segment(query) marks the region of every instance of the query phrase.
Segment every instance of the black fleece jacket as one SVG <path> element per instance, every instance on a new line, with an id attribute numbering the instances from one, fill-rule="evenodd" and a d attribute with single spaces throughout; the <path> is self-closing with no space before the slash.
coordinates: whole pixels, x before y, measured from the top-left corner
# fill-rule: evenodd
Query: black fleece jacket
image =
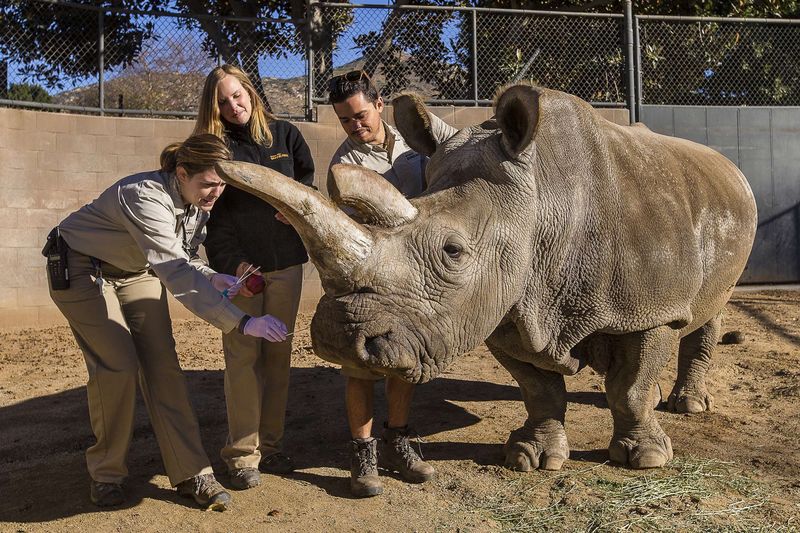
<path id="1" fill-rule="evenodd" d="M 218 272 L 234 275 L 237 267 L 243 260 L 261 268 L 261 272 L 269 272 L 308 262 L 308 257 L 302 242 L 294 228 L 275 219 L 276 209 L 266 202 L 233 186 L 227 186 L 213 208 L 207 227 L 207 237 L 204 243 L 211 268 Z M 247 126 L 225 124 L 227 141 L 233 152 L 234 160 L 260 164 L 280 172 L 308 186 L 313 186 L 314 165 L 310 150 L 298 129 L 289 122 L 277 120 L 270 123 L 270 128 L 273 138 L 272 146 L 256 145 L 251 136 Z"/>

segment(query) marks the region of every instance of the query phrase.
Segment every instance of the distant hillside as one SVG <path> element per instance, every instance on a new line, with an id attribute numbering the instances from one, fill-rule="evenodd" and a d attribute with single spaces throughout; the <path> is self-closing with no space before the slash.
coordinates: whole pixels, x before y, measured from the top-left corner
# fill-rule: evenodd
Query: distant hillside
<path id="1" fill-rule="evenodd" d="M 175 73 L 169 72 L 145 71 L 125 73 L 104 82 L 105 108 L 109 110 L 118 109 L 121 102 L 124 109 L 196 112 L 206 72 Z M 262 78 L 266 96 L 274 112 L 283 116 L 300 117 L 304 115 L 306 87 L 306 76 L 299 76 L 292 78 Z M 59 104 L 92 107 L 97 107 L 98 87 L 96 83 L 81 88 L 53 95 L 53 103 Z M 431 86 L 414 79 L 407 88 L 429 97 L 436 93 Z M 360 68 L 363 64 L 363 60 L 356 60 L 333 70 L 336 75 Z M 384 77 L 380 72 L 373 78 L 378 87 L 383 87 Z"/>
<path id="2" fill-rule="evenodd" d="M 122 107 L 129 109 L 143 109 L 165 111 L 179 111 L 196 112 L 206 73 L 143 73 L 121 76 L 104 81 L 104 104 L 108 110 L 120 108 L 120 95 L 122 98 Z M 302 116 L 304 111 L 306 78 L 302 76 L 288 79 L 264 78 L 263 81 L 267 98 L 275 112 L 283 115 Z M 98 89 L 97 83 L 53 96 L 53 103 L 69 105 L 97 107 Z"/>

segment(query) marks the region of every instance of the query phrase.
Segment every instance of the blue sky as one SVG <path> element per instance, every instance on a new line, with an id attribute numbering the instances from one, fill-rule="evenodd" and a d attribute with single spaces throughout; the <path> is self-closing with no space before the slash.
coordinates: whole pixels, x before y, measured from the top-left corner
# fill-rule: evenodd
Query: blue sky
<path id="1" fill-rule="evenodd" d="M 336 67 L 350 62 L 361 56 L 360 51 L 353 49 L 353 37 L 359 34 L 380 28 L 381 23 L 389 13 L 389 10 L 364 9 L 355 9 L 355 18 L 354 22 L 340 41 L 340 48 L 334 53 L 334 63 Z M 301 55 L 290 55 L 289 57 L 281 58 L 264 57 L 259 64 L 262 75 L 271 77 L 288 78 L 306 75 L 305 61 Z M 98 81 L 94 75 L 80 79 L 62 79 L 63 90 L 69 90 L 79 87 L 94 84 Z M 34 82 L 37 80 L 25 80 L 20 70 L 20 65 L 10 61 L 8 76 L 9 83 L 20 83 L 26 81 Z M 167 35 L 179 38 L 184 31 L 162 23 L 165 32 L 162 39 Z M 390 1 L 366 0 L 357 4 L 365 5 L 392 5 Z M 121 69 L 105 72 L 106 78 L 113 78 Z M 161 48 L 164 55 L 163 45 L 159 42 L 155 42 L 154 48 Z M 56 88 L 49 88 L 49 92 L 54 93 L 61 92 Z"/>
<path id="2" fill-rule="evenodd" d="M 354 50 L 353 38 L 360 34 L 379 29 L 382 22 L 390 12 L 389 10 L 363 9 L 354 9 L 355 18 L 353 23 L 339 41 L 339 47 L 334 54 L 334 67 L 341 66 L 359 58 L 361 54 L 359 50 Z M 306 74 L 305 65 L 301 56 L 297 55 L 286 58 L 265 58 L 260 62 L 261 72 L 268 76 L 284 78 L 301 76 Z M 393 4 L 392 2 L 384 1 L 369 0 L 356 3 L 362 5 L 377 5 L 384 6 Z M 279 74 L 274 76 L 273 72 Z"/>
<path id="3" fill-rule="evenodd" d="M 154 65 L 181 70 L 182 65 L 169 63 L 174 59 L 177 64 L 180 59 L 176 57 L 175 43 L 188 51 L 184 58 L 189 65 L 200 51 L 201 37 L 177 26 L 176 19 L 167 18 L 156 21 L 156 31 L 160 38 L 148 42 L 151 47 L 149 58 Z M 338 48 L 334 54 L 334 69 L 358 59 L 361 55 L 361 51 L 355 48 L 353 40 L 358 35 L 379 29 L 390 13 L 389 9 L 354 8 L 354 21 L 340 39 Z M 306 75 L 306 62 L 300 54 L 280 58 L 264 56 L 259 63 L 259 70 L 263 76 L 275 78 L 292 78 Z M 54 94 L 62 91 L 97 84 L 96 75 L 80 79 L 64 78 L 61 81 L 63 88 L 48 87 L 48 91 Z M 8 83 L 17 83 L 37 80 L 25 80 L 20 70 L 20 65 L 10 62 Z M 366 0 L 355 5 L 392 6 L 391 0 Z M 106 69 L 105 76 L 108 81 L 121 73 L 122 68 L 118 67 L 113 70 Z M 454 28 L 446 30 L 447 34 L 456 32 Z"/>

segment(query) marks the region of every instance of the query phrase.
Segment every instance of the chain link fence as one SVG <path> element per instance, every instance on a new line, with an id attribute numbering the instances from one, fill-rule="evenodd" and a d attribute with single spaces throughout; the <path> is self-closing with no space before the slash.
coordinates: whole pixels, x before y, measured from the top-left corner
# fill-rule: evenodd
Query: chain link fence
<path id="1" fill-rule="evenodd" d="M 698 19 L 638 16 L 640 65 L 640 102 L 648 104 L 686 105 L 755 106 L 799 106 L 800 99 L 800 20 Z"/>
<path id="2" fill-rule="evenodd" d="M 7 104 L 27 102 L 47 108 L 140 115 L 195 115 L 205 77 L 212 68 L 224 62 L 236 63 L 263 82 L 264 95 L 276 113 L 286 116 L 303 116 L 306 79 L 305 51 L 297 23 L 285 20 L 181 16 L 173 13 L 121 10 L 33 0 L 0 5 L 0 100 Z"/>
<path id="3" fill-rule="evenodd" d="M 138 115 L 194 115 L 207 71 L 224 61 L 239 64 L 263 87 L 263 93 L 276 115 L 311 118 L 313 105 L 327 101 L 327 86 L 331 76 L 359 68 L 369 71 L 387 99 L 401 90 L 415 90 L 431 101 L 444 104 L 483 105 L 490 103 L 498 86 L 522 79 L 577 95 L 599 106 L 630 106 L 633 101 L 639 104 L 758 105 L 800 105 L 800 57 L 795 52 L 800 44 L 800 21 L 712 19 L 543 12 L 421 6 L 358 6 L 347 4 L 311 3 L 305 19 L 256 19 L 204 16 L 105 8 L 43 0 L 21 0 L 0 4 L 0 104 L 78 111 Z M 634 84 L 629 92 L 629 69 L 635 69 Z M 631 47 L 626 39 L 627 31 L 634 35 Z"/>
<path id="4" fill-rule="evenodd" d="M 355 12 L 352 17 L 357 22 L 313 53 L 323 56 L 315 71 L 320 78 L 315 85 L 314 100 L 321 102 L 327 98 L 327 82 L 331 75 L 362 67 L 369 72 L 386 97 L 408 89 L 421 93 L 429 100 L 443 103 L 486 104 L 491 102 L 497 87 L 512 81 L 529 80 L 542 85 L 570 92 L 595 103 L 625 105 L 625 92 L 622 81 L 623 53 L 622 41 L 623 15 L 587 15 L 502 10 L 441 8 L 406 6 L 401 9 L 378 8 L 332 7 L 320 3 L 324 23 L 343 18 L 347 11 Z M 319 68 L 330 65 L 332 69 Z"/>

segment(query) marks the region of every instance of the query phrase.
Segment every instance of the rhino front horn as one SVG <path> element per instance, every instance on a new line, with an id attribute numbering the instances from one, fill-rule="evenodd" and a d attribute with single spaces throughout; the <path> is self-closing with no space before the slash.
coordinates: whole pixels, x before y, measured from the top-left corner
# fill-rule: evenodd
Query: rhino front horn
<path id="1" fill-rule="evenodd" d="M 276 171 L 251 163 L 225 161 L 216 164 L 217 174 L 227 183 L 245 191 L 271 204 L 286 217 L 298 233 L 319 272 L 323 287 L 329 295 L 343 294 L 351 291 L 354 270 L 369 256 L 373 243 L 373 236 L 365 227 L 350 218 L 329 200 L 316 191 Z"/>

